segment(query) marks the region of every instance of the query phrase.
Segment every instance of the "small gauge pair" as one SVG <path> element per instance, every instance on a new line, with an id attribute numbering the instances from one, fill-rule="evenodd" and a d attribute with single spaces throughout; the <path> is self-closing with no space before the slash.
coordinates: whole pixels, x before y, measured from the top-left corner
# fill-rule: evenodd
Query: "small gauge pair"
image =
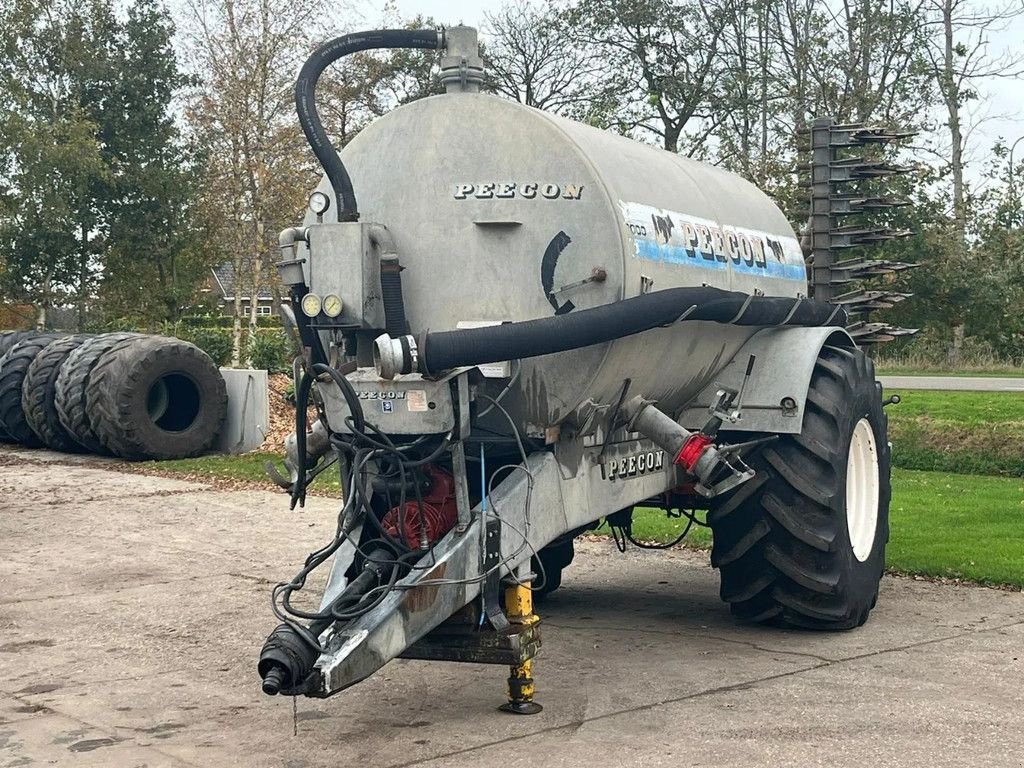
<path id="1" fill-rule="evenodd" d="M 328 294 L 322 298 L 316 294 L 308 293 L 301 299 L 301 308 L 303 313 L 308 317 L 313 318 L 317 316 L 321 313 L 332 319 L 337 317 L 341 314 L 343 307 L 343 301 L 337 294 Z"/>

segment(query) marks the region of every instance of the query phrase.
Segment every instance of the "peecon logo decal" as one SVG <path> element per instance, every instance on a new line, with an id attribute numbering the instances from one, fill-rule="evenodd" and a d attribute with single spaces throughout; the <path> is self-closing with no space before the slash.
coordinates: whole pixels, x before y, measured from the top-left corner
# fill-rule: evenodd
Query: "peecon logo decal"
<path id="1" fill-rule="evenodd" d="M 602 479 L 610 481 L 640 476 L 653 472 L 663 471 L 665 464 L 665 450 L 652 450 L 628 454 L 615 459 L 611 459 L 600 465 Z"/>
<path id="2" fill-rule="evenodd" d="M 619 201 L 625 226 L 634 244 L 636 258 L 674 264 L 683 264 L 708 269 L 718 269 L 798 281 L 806 281 L 806 270 L 800 242 L 791 234 L 770 233 L 762 230 L 726 224 L 688 214 L 661 209 L 635 202 Z"/>
<path id="3" fill-rule="evenodd" d="M 453 188 L 453 200 L 478 199 L 548 199 L 580 200 L 585 186 L 581 185 L 530 182 L 526 183 L 506 182 L 456 183 Z"/>

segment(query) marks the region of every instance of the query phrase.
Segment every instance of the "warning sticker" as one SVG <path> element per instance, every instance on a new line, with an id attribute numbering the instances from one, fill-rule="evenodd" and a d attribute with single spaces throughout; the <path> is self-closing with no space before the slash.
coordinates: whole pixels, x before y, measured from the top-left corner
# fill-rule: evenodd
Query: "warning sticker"
<path id="1" fill-rule="evenodd" d="M 428 404 L 425 390 L 409 390 L 406 399 L 409 412 L 424 412 L 428 410 Z"/>

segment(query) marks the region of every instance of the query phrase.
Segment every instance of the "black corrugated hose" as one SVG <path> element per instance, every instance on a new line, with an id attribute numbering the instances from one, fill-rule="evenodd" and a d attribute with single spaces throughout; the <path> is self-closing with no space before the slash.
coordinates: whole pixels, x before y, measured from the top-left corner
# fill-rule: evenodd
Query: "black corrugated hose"
<path id="1" fill-rule="evenodd" d="M 683 320 L 699 320 L 746 326 L 830 326 L 845 327 L 848 317 L 842 307 L 808 298 L 771 297 L 732 292 L 710 287 L 683 287 L 659 291 L 592 308 L 534 320 L 478 328 L 426 333 L 420 338 L 418 371 L 429 373 L 454 368 L 545 355 L 603 343 Z"/>
<path id="2" fill-rule="evenodd" d="M 402 268 L 396 259 L 392 261 L 382 262 L 380 279 L 385 318 L 386 332 L 392 336 L 396 336 L 407 333 L 409 329 L 405 313 L 402 285 L 401 272 Z"/>
<path id="3" fill-rule="evenodd" d="M 326 42 L 316 49 L 302 67 L 295 88 L 296 107 L 300 123 L 310 147 L 323 167 L 337 199 L 338 221 L 358 221 L 358 208 L 356 198 L 349 175 L 322 125 L 316 104 L 316 86 L 320 76 L 328 66 L 342 57 L 365 50 L 391 48 L 406 48 L 436 50 L 443 46 L 443 34 L 436 30 L 423 29 L 417 30 L 379 30 L 347 34 Z"/>

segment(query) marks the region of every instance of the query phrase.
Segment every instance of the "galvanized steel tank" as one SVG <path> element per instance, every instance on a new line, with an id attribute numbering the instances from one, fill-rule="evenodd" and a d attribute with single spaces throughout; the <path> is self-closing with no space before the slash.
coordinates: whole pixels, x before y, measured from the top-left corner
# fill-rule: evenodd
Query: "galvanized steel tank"
<path id="1" fill-rule="evenodd" d="M 367 127 L 341 153 L 358 197 L 362 221 L 383 223 L 392 231 L 401 258 L 406 308 L 412 332 L 455 329 L 459 323 L 520 321 L 597 306 L 652 290 L 701 285 L 774 296 L 807 295 L 806 273 L 799 243 L 787 219 L 763 192 L 734 174 L 494 96 L 472 93 L 448 93 L 400 107 Z M 674 411 L 706 385 L 756 329 L 706 323 L 684 323 L 597 346 L 523 361 L 521 376 L 505 402 L 536 432 L 574 415 L 582 420 L 581 404 L 615 402 L 626 378 L 631 378 L 630 392 L 659 400 L 664 411 Z M 331 194 L 326 180 L 319 189 Z"/>

